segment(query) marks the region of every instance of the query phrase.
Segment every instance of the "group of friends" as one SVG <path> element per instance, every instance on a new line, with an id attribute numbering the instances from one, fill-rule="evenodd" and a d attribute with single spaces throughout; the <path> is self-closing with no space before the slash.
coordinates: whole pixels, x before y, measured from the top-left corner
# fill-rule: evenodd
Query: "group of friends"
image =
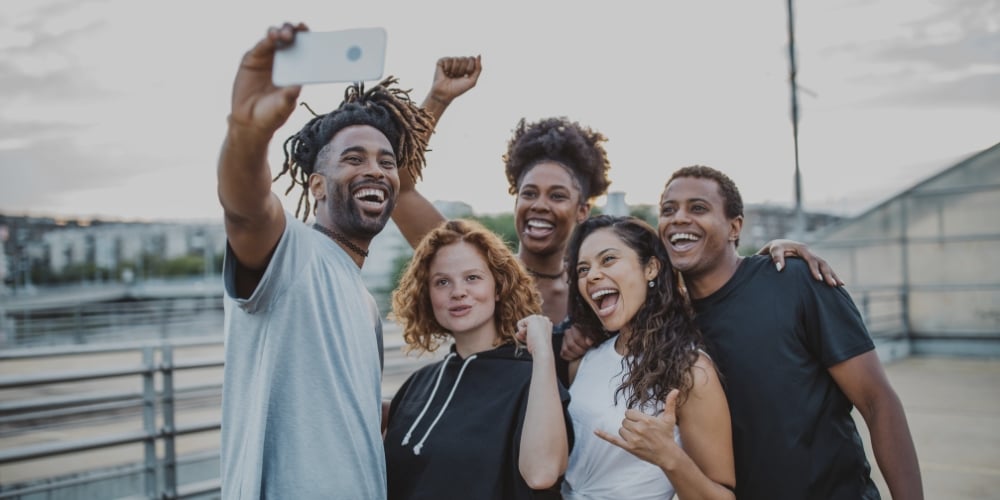
<path id="1" fill-rule="evenodd" d="M 417 191 L 429 139 L 449 104 L 477 84 L 483 66 L 479 56 L 438 59 L 430 92 L 419 106 L 391 77 L 367 89 L 360 83 L 349 86 L 340 107 L 315 117 L 284 143 L 285 165 L 274 180 L 267 159 L 269 142 L 295 109 L 300 87 L 274 87 L 270 72 L 275 50 L 291 44 L 305 24 L 275 26 L 243 57 L 235 79 L 230 117 L 217 172 L 228 243 L 224 269 L 226 326 L 221 458 L 222 498 L 481 499 L 561 498 L 600 499 L 738 498 L 743 499 L 879 499 L 852 411 L 856 407 L 869 429 L 875 458 L 893 498 L 919 499 L 923 496 L 918 462 L 902 405 L 887 379 L 861 317 L 833 270 L 803 244 L 779 239 L 748 258 L 736 252 L 744 218 L 740 191 L 726 174 L 706 166 L 681 167 L 667 179 L 659 203 L 658 228 L 634 217 L 590 216 L 593 200 L 607 192 L 610 165 L 601 133 L 563 117 L 519 121 L 503 155 L 519 240 L 516 254 L 498 236 L 473 220 L 447 220 Z M 410 350 L 430 352 L 447 347 L 448 354 L 414 372 L 387 403 L 381 395 L 382 317 L 360 274 L 370 243 L 391 217 L 416 250 L 392 296 L 392 313 Z M 301 192 L 297 214 L 285 211 L 271 184 L 286 175 Z"/>

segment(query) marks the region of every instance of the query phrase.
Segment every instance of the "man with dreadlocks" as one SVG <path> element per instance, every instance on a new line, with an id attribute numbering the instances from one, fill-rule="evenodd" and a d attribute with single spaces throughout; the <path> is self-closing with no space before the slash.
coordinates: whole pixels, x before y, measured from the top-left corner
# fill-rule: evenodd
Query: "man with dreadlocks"
<path id="1" fill-rule="evenodd" d="M 408 169 L 416 176 L 422 167 L 430 118 L 389 78 L 367 91 L 361 84 L 350 85 L 339 108 L 314 118 L 284 143 L 285 163 L 279 177 L 288 173 L 292 188 L 302 188 L 296 214 L 307 220 L 310 210 L 316 215 L 312 228 L 285 211 L 271 188 L 271 172 L 266 158 L 270 139 L 295 108 L 300 87 L 275 87 L 271 80 L 275 49 L 292 43 L 304 24 L 269 29 L 268 34 L 244 55 L 233 88 L 232 108 L 218 166 L 218 194 L 223 207 L 228 244 L 224 268 L 226 327 L 221 456 L 222 498 L 386 498 L 385 463 L 380 427 L 381 391 L 381 325 L 378 310 L 360 275 L 371 239 L 382 230 L 394 206 L 399 187 L 398 169 Z"/>

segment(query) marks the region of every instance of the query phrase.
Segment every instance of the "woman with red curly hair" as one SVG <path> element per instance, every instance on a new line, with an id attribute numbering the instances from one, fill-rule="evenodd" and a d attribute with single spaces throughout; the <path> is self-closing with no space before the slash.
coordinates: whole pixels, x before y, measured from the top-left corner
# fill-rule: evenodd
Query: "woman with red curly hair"
<path id="1" fill-rule="evenodd" d="M 569 395 L 556 379 L 554 354 L 551 345 L 552 322 L 540 313 L 540 298 L 527 271 L 499 237 L 477 222 L 459 219 L 446 222 L 429 233 L 419 245 L 392 298 L 394 312 L 410 351 L 432 352 L 451 339 L 450 353 L 441 361 L 423 367 L 408 378 L 394 396 L 389 409 L 385 437 L 389 498 L 473 498 L 482 499 L 559 498 L 559 481 L 566 468 L 571 438 L 567 408 Z"/>

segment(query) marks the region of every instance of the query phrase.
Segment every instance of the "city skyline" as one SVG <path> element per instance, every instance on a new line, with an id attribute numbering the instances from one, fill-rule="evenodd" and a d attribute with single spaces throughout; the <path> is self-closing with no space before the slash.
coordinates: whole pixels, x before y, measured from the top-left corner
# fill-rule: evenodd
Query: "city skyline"
<path id="1" fill-rule="evenodd" d="M 240 56 L 271 24 L 302 19 L 316 31 L 382 25 L 389 31 L 385 75 L 394 75 L 421 101 L 429 86 L 435 59 L 445 55 L 483 55 L 484 71 L 478 86 L 451 106 L 432 140 L 422 190 L 430 200 L 468 201 L 479 215 L 512 210 L 500 157 L 517 119 L 564 115 L 607 134 L 613 191 L 625 192 L 628 204 L 655 204 L 665 179 L 675 168 L 700 162 L 730 173 L 748 203 L 793 204 L 793 158 L 789 107 L 786 3 L 764 5 L 733 1 L 628 7 L 588 6 L 567 2 L 485 4 L 472 14 L 463 2 L 438 0 L 426 3 L 386 2 L 383 8 L 344 12 L 302 1 L 271 2 L 153 3 L 116 0 L 78 2 L 44 1 L 0 7 L 0 81 L 4 82 L 0 114 L 0 214 L 131 220 L 220 220 L 222 215 L 215 193 L 215 163 L 225 126 L 231 82 Z M 800 150 L 805 210 L 853 215 L 1000 140 L 1000 4 L 987 1 L 838 0 L 821 4 L 797 3 L 795 17 L 800 109 Z M 338 104 L 344 85 L 318 85 L 304 88 L 301 99 L 320 111 Z M 275 136 L 270 155 L 273 172 L 279 171 L 281 141 L 310 117 L 301 107 Z M 282 199 L 294 211 L 295 193 Z"/>

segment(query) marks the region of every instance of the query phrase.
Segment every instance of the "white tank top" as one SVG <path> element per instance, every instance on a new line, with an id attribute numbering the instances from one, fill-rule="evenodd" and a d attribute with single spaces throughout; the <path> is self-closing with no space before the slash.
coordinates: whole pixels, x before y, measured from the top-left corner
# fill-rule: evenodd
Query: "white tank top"
<path id="1" fill-rule="evenodd" d="M 614 349 L 617 335 L 588 351 L 581 362 L 569 391 L 571 395 L 569 410 L 573 424 L 575 440 L 562 487 L 563 497 L 568 500 L 625 498 L 630 499 L 672 499 L 675 490 L 661 469 L 596 436 L 593 431 L 599 428 L 610 435 L 618 435 L 626 409 L 627 392 L 619 395 L 615 403 L 615 393 L 624 376 L 622 364 L 623 357 Z M 663 401 L 645 411 L 651 414 L 662 410 Z M 674 433 L 676 442 L 680 444 L 679 430 L 675 427 Z"/>

